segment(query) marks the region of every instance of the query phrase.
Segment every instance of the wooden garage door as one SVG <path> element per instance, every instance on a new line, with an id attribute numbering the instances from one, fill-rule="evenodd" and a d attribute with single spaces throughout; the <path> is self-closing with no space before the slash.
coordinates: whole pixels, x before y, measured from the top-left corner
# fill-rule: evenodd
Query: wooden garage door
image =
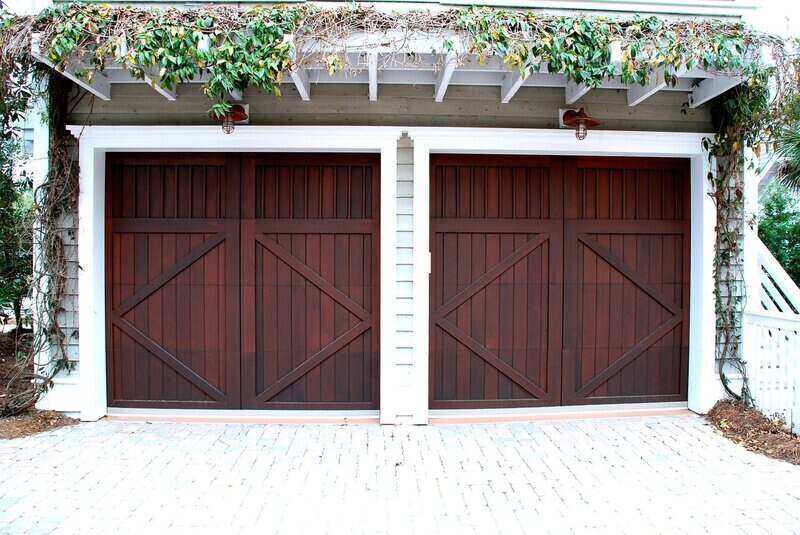
<path id="1" fill-rule="evenodd" d="M 377 156 L 343 155 L 152 155 L 109 156 L 108 177 L 108 355 L 109 397 L 111 406 L 243 408 L 378 408 L 379 177 Z"/>
<path id="2" fill-rule="evenodd" d="M 238 160 L 222 155 L 179 155 L 138 154 L 126 156 L 109 154 L 107 168 L 107 212 L 110 216 L 107 249 L 107 350 L 109 406 L 160 406 L 226 408 L 239 407 L 239 190 Z"/>
<path id="3" fill-rule="evenodd" d="M 688 340 L 688 239 L 689 175 L 687 163 L 681 160 L 505 157 L 437 155 L 431 160 L 431 246 L 433 258 L 431 278 L 430 402 L 433 408 L 462 407 L 504 407 L 617 402 L 686 400 Z"/>

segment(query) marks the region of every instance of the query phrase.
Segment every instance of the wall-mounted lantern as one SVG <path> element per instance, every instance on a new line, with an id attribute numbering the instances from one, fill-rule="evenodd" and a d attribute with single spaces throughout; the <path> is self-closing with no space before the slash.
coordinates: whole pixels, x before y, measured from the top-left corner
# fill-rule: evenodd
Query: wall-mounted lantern
<path id="1" fill-rule="evenodd" d="M 589 129 L 601 125 L 600 121 L 586 114 L 584 107 L 577 110 L 573 109 L 560 110 L 560 119 L 561 127 L 574 129 L 577 140 L 582 140 L 586 138 Z"/>
<path id="2" fill-rule="evenodd" d="M 216 119 L 221 122 L 223 133 L 228 134 L 233 133 L 236 124 L 245 124 L 249 122 L 248 105 L 233 104 L 228 112 L 223 117 Z"/>

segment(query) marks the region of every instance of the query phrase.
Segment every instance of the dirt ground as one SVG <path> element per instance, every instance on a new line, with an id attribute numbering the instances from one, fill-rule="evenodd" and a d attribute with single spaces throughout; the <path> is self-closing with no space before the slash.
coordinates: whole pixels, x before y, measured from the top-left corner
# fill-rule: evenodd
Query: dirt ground
<path id="1" fill-rule="evenodd" d="M 750 450 L 773 458 L 783 460 L 800 466 L 800 438 L 788 431 L 780 421 L 767 418 L 757 410 L 748 408 L 739 403 L 728 401 L 719 401 L 707 416 L 709 421 L 728 438 Z"/>

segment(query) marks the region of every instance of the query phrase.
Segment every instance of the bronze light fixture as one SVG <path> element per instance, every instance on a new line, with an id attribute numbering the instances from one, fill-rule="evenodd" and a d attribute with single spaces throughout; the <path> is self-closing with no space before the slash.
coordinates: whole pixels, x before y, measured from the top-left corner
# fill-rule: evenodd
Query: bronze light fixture
<path id="1" fill-rule="evenodd" d="M 248 115 L 244 107 L 238 104 L 234 104 L 228 112 L 222 117 L 217 120 L 221 120 L 222 129 L 223 133 L 228 134 L 233 133 L 236 123 L 248 120 Z"/>
<path id="2" fill-rule="evenodd" d="M 582 140 L 586 138 L 589 129 L 597 126 L 601 124 L 599 120 L 587 115 L 584 108 L 580 108 L 578 111 L 570 109 L 564 112 L 562 120 L 564 125 L 570 128 L 574 128 L 576 137 L 578 140 Z"/>

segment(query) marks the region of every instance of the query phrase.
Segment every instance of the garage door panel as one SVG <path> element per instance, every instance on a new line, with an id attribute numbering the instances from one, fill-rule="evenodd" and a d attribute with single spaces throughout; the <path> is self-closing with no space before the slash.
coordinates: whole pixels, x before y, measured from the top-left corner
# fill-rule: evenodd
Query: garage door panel
<path id="1" fill-rule="evenodd" d="M 109 404 L 113 406 L 156 406 L 226 408 L 238 405 L 239 394 L 238 339 L 238 221 L 232 218 L 238 213 L 238 176 L 233 176 L 230 158 L 223 155 L 187 157 L 161 154 L 121 155 L 108 156 L 107 191 L 109 220 L 107 245 L 108 359 Z"/>
<path id="2" fill-rule="evenodd" d="M 274 254 L 257 241 L 256 247 L 260 249 L 256 257 L 256 336 L 257 352 L 262 357 L 256 360 L 257 391 L 265 402 L 273 397 L 279 402 L 321 401 L 321 380 L 338 384 L 334 369 L 326 369 L 323 378 L 319 365 L 341 353 L 347 354 L 347 359 L 340 368 L 349 370 L 344 382 L 356 401 L 364 401 L 361 386 L 364 382 L 364 335 L 353 336 L 353 329 L 363 330 L 362 320 L 369 319 L 369 314 L 359 301 L 363 300 L 364 287 L 341 282 L 338 286 L 320 275 L 310 266 L 301 266 L 304 260 L 294 255 L 303 255 L 309 242 L 319 244 L 319 237 L 293 236 L 264 237 L 265 241 L 276 240 L 286 246 L 295 245 L 295 253 L 290 253 L 284 247 L 282 256 Z M 291 372 L 301 366 L 309 366 L 318 361 L 316 365 L 297 380 L 291 381 Z M 332 344 L 342 346 L 346 340 L 354 340 L 335 353 L 329 350 Z M 343 303 L 360 312 L 361 316 L 354 314 Z M 275 385 L 279 383 L 287 387 L 276 391 Z M 293 270 L 291 265 L 300 266 L 302 271 Z M 342 250 L 338 255 L 347 256 L 347 250 Z M 291 256 L 290 265 L 283 260 Z"/>
<path id="3" fill-rule="evenodd" d="M 224 234 L 139 234 L 117 234 L 112 241 L 112 255 L 120 264 L 114 268 L 110 287 L 111 311 L 109 321 L 114 333 L 111 339 L 110 355 L 113 403 L 127 400 L 180 401 L 205 401 L 188 384 L 203 385 L 202 392 L 218 393 L 207 400 L 219 404 L 228 404 L 227 392 L 237 390 L 238 378 L 230 370 L 229 345 L 236 344 L 222 333 L 228 332 L 226 272 L 225 259 L 229 255 Z"/>
<path id="4" fill-rule="evenodd" d="M 270 155 L 245 158 L 245 213 L 253 216 L 242 220 L 244 353 L 243 358 L 244 406 L 254 408 L 376 408 L 378 403 L 378 224 L 378 178 L 377 157 L 356 155 Z M 252 190 L 254 202 L 248 201 L 247 192 Z"/>
<path id="5" fill-rule="evenodd" d="M 432 157 L 431 239 L 433 263 L 431 277 L 431 404 L 432 408 L 489 406 L 496 407 L 550 404 L 557 402 L 559 384 L 560 320 L 561 298 L 551 300 L 551 294 L 561 294 L 561 221 L 547 218 L 560 213 L 561 201 L 560 176 L 558 161 L 548 158 L 525 158 L 458 156 Z"/>
<path id="6" fill-rule="evenodd" d="M 687 187 L 688 163 L 681 160 L 634 158 L 570 158 L 565 170 L 568 177 L 564 184 L 565 194 L 565 217 L 569 219 L 632 220 L 688 220 L 690 206 L 689 191 Z"/>
<path id="7" fill-rule="evenodd" d="M 564 374 L 564 403 L 596 403 L 626 401 L 682 400 L 686 396 L 685 362 L 688 351 L 688 256 L 687 223 L 658 220 L 651 222 L 605 222 L 593 220 L 566 223 L 566 280 L 575 282 L 568 284 L 565 307 Z"/>

